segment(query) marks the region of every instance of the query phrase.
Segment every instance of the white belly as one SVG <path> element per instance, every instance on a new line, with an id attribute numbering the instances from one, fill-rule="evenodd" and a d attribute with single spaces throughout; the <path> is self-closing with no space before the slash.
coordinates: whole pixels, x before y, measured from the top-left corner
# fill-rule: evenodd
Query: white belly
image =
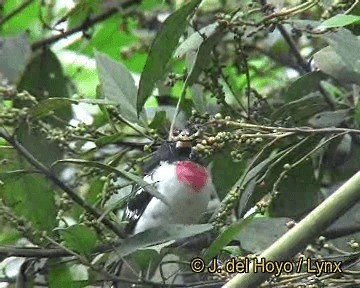
<path id="1" fill-rule="evenodd" d="M 165 198 L 168 204 L 168 206 L 160 200 L 154 197 L 148 205 L 138 221 L 134 230 L 134 234 L 141 232 L 147 229 L 169 223 L 180 224 L 197 224 L 202 215 L 206 210 L 210 199 L 210 195 L 214 189 L 210 177 L 202 190 L 195 192 L 190 186 L 178 181 L 174 166 L 164 163 L 161 166 L 152 177 L 144 180 L 150 182 L 156 182 L 158 190 Z"/>

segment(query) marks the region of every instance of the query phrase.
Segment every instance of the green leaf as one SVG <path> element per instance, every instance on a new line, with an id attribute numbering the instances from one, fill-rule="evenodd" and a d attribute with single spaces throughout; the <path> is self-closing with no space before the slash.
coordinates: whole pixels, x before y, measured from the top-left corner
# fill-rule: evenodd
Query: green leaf
<path id="1" fill-rule="evenodd" d="M 346 118 L 350 116 L 350 110 L 348 109 L 340 109 L 342 110 L 330 111 L 326 111 L 318 113 L 308 120 L 308 124 L 313 127 L 316 128 L 337 127 L 346 120 Z"/>
<path id="2" fill-rule="evenodd" d="M 289 116 L 293 122 L 297 125 L 307 125 L 309 118 L 318 113 L 328 108 L 327 104 L 324 100 L 323 96 L 320 92 L 316 92 L 287 103 L 283 105 L 272 113 L 271 116 L 272 121 L 283 119 L 287 119 Z"/>
<path id="3" fill-rule="evenodd" d="M 355 112 L 355 120 L 358 126 L 360 126 L 360 101 L 358 101 L 356 105 Z"/>
<path id="4" fill-rule="evenodd" d="M 154 273 L 158 267 L 158 266 L 160 262 L 163 257 L 156 249 L 148 248 L 144 248 L 146 249 L 140 249 L 131 254 L 131 260 L 135 262 L 134 264 L 139 268 L 139 271 L 141 271 L 146 275 L 145 273 L 150 272 L 150 275 Z"/>
<path id="5" fill-rule="evenodd" d="M 247 217 L 239 220 L 239 221 L 234 223 L 229 226 L 223 231 L 221 233 L 212 243 L 211 245 L 206 251 L 204 255 L 204 259 L 205 263 L 207 263 L 213 258 L 217 256 L 221 250 L 222 249 L 232 240 L 236 238 L 236 237 L 245 227 L 251 223 L 253 219 L 256 214 L 252 214 Z"/>
<path id="6" fill-rule="evenodd" d="M 31 129 L 27 123 L 23 122 L 16 131 L 16 136 L 18 141 L 38 160 L 46 166 L 50 167 L 53 162 L 58 160 L 63 157 L 63 153 L 57 142 L 55 141 L 45 139 L 44 134 L 37 129 Z M 24 162 L 20 168 L 24 169 L 28 167 Z M 46 151 L 46 153 L 43 152 Z"/>
<path id="7" fill-rule="evenodd" d="M 28 65 L 18 86 L 18 90 L 26 90 L 40 101 L 52 97 L 59 97 L 68 98 L 70 95 L 68 87 L 69 82 L 63 72 L 61 64 L 56 55 L 50 50 L 43 50 L 36 54 Z"/>
<path id="8" fill-rule="evenodd" d="M 54 188 L 47 179 L 41 176 L 32 174 L 16 173 L 15 172 L 6 175 L 6 177 L 2 177 L 3 183 L 0 187 L 0 197 L 6 205 L 12 208 L 17 215 L 22 216 L 26 219 L 31 222 L 34 227 L 40 230 L 52 231 L 56 224 L 56 211 L 54 195 Z"/>
<path id="9" fill-rule="evenodd" d="M 272 200 L 269 209 L 270 215 L 274 217 L 298 217 L 304 213 L 314 208 L 318 203 L 320 188 L 320 183 L 316 180 L 312 163 L 310 159 L 292 169 L 287 173 L 287 177 L 283 178 L 278 186 L 277 190 L 278 194 L 276 198 Z"/>
<path id="10" fill-rule="evenodd" d="M 48 277 L 49 287 L 54 288 L 78 288 L 85 287 L 89 285 L 89 281 L 87 280 L 79 280 L 77 279 L 81 276 L 79 272 L 74 269 L 75 265 L 71 266 L 70 266 L 66 264 L 55 264 L 49 265 L 49 270 Z"/>
<path id="11" fill-rule="evenodd" d="M 15 37 L 0 37 L 0 80 L 5 79 L 9 81 L 9 83 L 15 84 L 19 81 L 31 56 L 31 50 L 30 45 L 28 39 L 24 33 Z"/>
<path id="12" fill-rule="evenodd" d="M 197 51 L 196 56 L 191 67 L 186 80 L 186 85 L 190 85 L 194 83 L 198 78 L 201 73 L 211 62 L 211 53 L 214 48 L 222 37 L 223 35 L 223 30 L 221 29 L 217 29 L 214 33 L 203 41 L 199 47 Z"/>
<path id="13" fill-rule="evenodd" d="M 120 132 L 121 133 L 116 133 L 112 135 L 109 135 L 101 137 L 95 140 L 95 143 L 98 148 L 107 145 L 115 143 L 122 140 L 124 137 L 124 133 Z"/>
<path id="14" fill-rule="evenodd" d="M 166 66 L 170 59 L 186 26 L 186 19 L 195 8 L 200 4 L 201 0 L 192 0 L 169 16 L 164 22 L 160 30 L 156 36 L 152 44 L 144 69 L 141 76 L 137 98 L 137 106 L 136 104 L 137 113 L 139 114 L 148 98 L 152 93 L 155 83 L 162 78 L 166 70 Z"/>
<path id="15" fill-rule="evenodd" d="M 348 30 L 343 28 L 342 27 L 339 31 L 335 32 L 331 32 L 323 34 L 324 35 L 320 34 L 321 38 L 322 36 L 336 52 L 341 58 L 347 67 L 353 71 L 360 74 L 360 60 L 358 52 L 360 51 L 360 39 Z M 351 49 L 348 48 L 351 47 Z"/>
<path id="16" fill-rule="evenodd" d="M 333 47 L 328 46 L 315 53 L 313 57 L 315 63 L 320 70 L 336 79 L 337 80 L 343 83 L 354 83 L 360 85 L 360 73 L 356 72 L 352 70 L 351 66 L 346 65 L 344 61 L 337 53 Z"/>
<path id="17" fill-rule="evenodd" d="M 182 42 L 176 50 L 174 54 L 175 57 L 180 58 L 182 57 L 189 52 L 196 52 L 204 41 L 204 37 L 206 39 L 211 36 L 217 31 L 219 24 L 217 23 L 213 23 L 191 34 L 186 40 Z"/>
<path id="18" fill-rule="evenodd" d="M 16 35 L 25 31 L 29 29 L 29 34 L 33 39 L 39 37 L 43 37 L 43 25 L 39 16 L 39 11 L 41 8 L 41 3 L 37 1 L 31 1 L 31 3 L 24 8 L 20 13 L 16 14 L 16 17 L 11 17 L 6 23 L 1 26 L 1 35 Z M 17 0 L 18 1 L 6 1 L 3 3 L 2 16 L 6 15 L 12 12 L 25 2 Z"/>
<path id="19" fill-rule="evenodd" d="M 292 101 L 297 100 L 302 97 L 314 92 L 318 91 L 320 87 L 320 81 L 324 80 L 328 78 L 324 73 L 317 71 L 313 71 L 315 72 L 310 72 L 296 79 L 289 87 L 287 91 L 284 96 L 284 98 L 288 101 Z"/>
<path id="20" fill-rule="evenodd" d="M 244 216 L 248 209 L 254 204 L 256 196 L 254 194 L 255 186 L 257 181 L 260 177 L 264 169 L 268 167 L 268 166 L 272 161 L 281 156 L 282 152 L 277 152 L 279 153 L 274 153 L 267 158 L 245 173 L 243 175 L 234 186 L 235 187 L 241 186 L 244 190 L 241 195 L 240 201 L 238 209 L 238 215 Z"/>
<path id="21" fill-rule="evenodd" d="M 166 112 L 164 111 L 157 111 L 154 117 L 149 125 L 149 128 L 154 129 L 158 129 L 162 127 L 165 127 L 167 118 L 166 116 Z"/>
<path id="22" fill-rule="evenodd" d="M 124 32 L 121 28 L 121 23 L 125 21 L 123 13 L 118 13 L 93 27 L 93 31 L 91 36 L 91 40 L 85 43 L 80 39 L 69 45 L 67 49 L 86 55 L 92 58 L 94 57 L 94 51 L 100 51 L 113 58 L 118 59 L 120 50 L 125 46 L 132 45 L 139 38 L 131 31 L 137 27 L 137 23 L 131 17 L 127 17 L 126 20 L 130 33 Z M 125 58 L 123 63 L 131 70 L 137 72 L 141 72 L 142 69 L 145 62 L 145 55 L 138 53 L 133 57 L 136 58 L 140 55 L 142 59 L 135 59 L 131 58 L 127 60 Z"/>
<path id="23" fill-rule="evenodd" d="M 137 234 L 131 237 L 124 240 L 122 244 L 117 250 L 117 254 L 120 258 L 128 255 L 140 249 L 161 243 L 165 242 L 170 241 L 169 245 L 176 240 L 182 239 L 193 236 L 212 230 L 213 228 L 212 224 L 183 225 L 181 224 L 168 224 L 160 227 L 152 228 L 143 232 Z"/>
<path id="24" fill-rule="evenodd" d="M 70 29 L 79 25 L 86 21 L 88 17 L 92 14 L 97 14 L 100 9 L 101 1 L 97 0 L 80 0 L 82 1 L 75 2 L 75 7 L 70 10 L 67 14 L 67 19 L 68 29 Z"/>
<path id="25" fill-rule="evenodd" d="M 87 255 L 91 254 L 96 246 L 97 240 L 97 235 L 95 231 L 88 227 L 84 225 L 80 224 L 76 224 L 71 226 L 64 229 L 56 229 L 59 230 L 66 247 L 75 251 L 83 255 Z"/>
<path id="26" fill-rule="evenodd" d="M 242 229 L 241 233 L 238 233 L 234 238 L 240 241 L 241 247 L 247 251 L 250 251 L 254 253 L 262 252 L 289 230 L 286 224 L 293 219 L 287 218 L 281 218 L 259 217 L 254 217 L 251 222 Z"/>
<path id="27" fill-rule="evenodd" d="M 136 109 L 136 103 L 137 91 L 134 80 L 127 68 L 120 63 L 113 60 L 104 54 L 97 52 L 96 57 L 97 68 L 99 73 L 99 77 L 103 94 L 106 100 L 117 103 L 119 112 L 124 118 L 131 122 L 146 125 L 146 118 L 145 113 L 141 114 L 140 120 L 138 119 Z"/>
<path id="28" fill-rule="evenodd" d="M 222 155 L 218 155 L 220 156 L 215 157 L 211 164 L 211 168 L 210 169 L 214 186 L 221 201 L 224 198 L 231 188 L 238 180 L 242 174 L 246 164 L 245 161 L 238 162 L 234 162 L 231 157 Z"/>
<path id="29" fill-rule="evenodd" d="M 194 84 L 190 87 L 193 104 L 196 110 L 202 114 L 206 113 L 207 111 L 207 103 L 205 95 L 202 89 L 202 86 L 198 84 Z"/>
<path id="30" fill-rule="evenodd" d="M 360 22 L 360 16 L 355 15 L 343 14 L 338 14 L 322 22 L 317 28 L 334 28 L 346 26 L 352 24 L 358 24 L 356 23 Z"/>
<path id="31" fill-rule="evenodd" d="M 4 228 L 3 227 L 0 236 L 0 245 L 15 245 L 20 238 L 22 238 L 22 236 L 19 231 L 14 229 L 12 230 Z"/>

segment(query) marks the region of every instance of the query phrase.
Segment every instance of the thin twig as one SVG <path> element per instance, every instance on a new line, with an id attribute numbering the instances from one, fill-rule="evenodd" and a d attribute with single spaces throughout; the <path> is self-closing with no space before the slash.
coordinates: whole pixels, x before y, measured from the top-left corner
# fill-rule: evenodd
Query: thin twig
<path id="1" fill-rule="evenodd" d="M 209 121 L 208 124 L 213 124 L 213 123 L 240 128 L 247 129 L 253 129 L 257 131 L 261 130 L 270 131 L 273 133 L 294 132 L 294 133 L 317 134 L 345 133 L 356 134 L 360 134 L 360 129 L 342 128 L 336 128 L 332 127 L 326 128 L 299 127 L 288 128 L 282 127 L 269 126 L 252 124 L 226 120 L 216 120 Z M 257 137 L 263 137 L 260 133 Z"/>
<path id="2" fill-rule="evenodd" d="M 0 137 L 4 139 L 16 149 L 28 162 L 36 168 L 44 175 L 49 179 L 57 186 L 69 195 L 70 198 L 76 203 L 83 208 L 97 219 L 103 214 L 85 201 L 74 191 L 62 181 L 51 171 L 43 164 L 32 155 L 22 144 L 17 141 L 16 137 L 12 137 L 3 130 L 0 130 Z M 102 224 L 103 224 L 121 238 L 125 237 L 124 233 L 119 229 L 118 225 L 106 218 L 102 219 Z"/>
<path id="3" fill-rule="evenodd" d="M 176 119 L 180 109 L 180 105 L 183 99 L 185 98 L 187 86 L 187 81 L 185 81 L 182 89 L 181 94 L 178 100 L 176 108 L 174 114 L 171 124 L 168 139 L 170 140 L 172 139 L 174 127 L 175 125 Z"/>
<path id="4" fill-rule="evenodd" d="M 21 4 L 9 13 L 2 18 L 0 20 L 0 26 L 4 24 L 8 21 L 13 17 L 15 16 L 28 6 L 34 0 L 27 0 Z"/>

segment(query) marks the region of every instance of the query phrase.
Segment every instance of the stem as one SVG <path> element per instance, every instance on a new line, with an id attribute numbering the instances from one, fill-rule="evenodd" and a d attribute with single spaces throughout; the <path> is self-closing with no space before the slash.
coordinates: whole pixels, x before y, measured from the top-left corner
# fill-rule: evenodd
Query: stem
<path id="1" fill-rule="evenodd" d="M 252 124 L 246 123 L 242 123 L 234 121 L 222 120 L 214 120 L 209 122 L 209 124 L 214 123 L 246 129 L 253 129 L 257 132 L 260 130 L 270 131 L 274 133 L 285 132 L 289 132 L 309 134 L 322 134 L 341 133 L 360 134 L 360 129 L 340 128 L 333 128 L 335 127 L 327 128 L 317 128 L 319 129 L 308 127 L 299 127 L 289 128 L 270 126 Z M 262 137 L 262 135 L 258 135 L 258 137 Z M 281 136 L 281 133 L 276 135 Z"/>
<path id="2" fill-rule="evenodd" d="M 180 109 L 180 105 L 183 99 L 185 98 L 187 86 L 187 81 L 185 81 L 182 89 L 181 94 L 178 100 L 174 115 L 172 120 L 169 133 L 168 140 L 171 140 L 173 135 L 173 132 L 176 120 L 178 114 Z"/>

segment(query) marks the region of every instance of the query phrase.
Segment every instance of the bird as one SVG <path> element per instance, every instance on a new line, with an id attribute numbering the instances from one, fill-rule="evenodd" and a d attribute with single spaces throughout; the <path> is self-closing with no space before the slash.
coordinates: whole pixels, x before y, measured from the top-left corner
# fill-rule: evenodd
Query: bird
<path id="1" fill-rule="evenodd" d="M 144 167 L 144 181 L 152 185 L 163 197 L 165 201 L 158 199 L 147 191 L 146 186 L 135 185 L 123 214 L 122 223 L 127 223 L 125 227 L 125 232 L 129 237 L 145 231 L 151 228 L 159 227 L 168 224 L 197 224 L 207 209 L 212 196 L 216 195 L 210 172 L 202 161 L 193 156 L 191 138 L 193 131 L 185 128 L 180 134 L 177 141 L 166 141 L 162 143 L 152 159 Z M 136 270 L 129 262 L 120 260 L 118 267 L 118 274 L 129 279 L 138 279 Z M 125 283 L 119 283 L 110 287 L 132 287 Z M 173 271 L 168 271 L 168 275 L 174 275 L 174 272 L 179 270 L 177 264 Z"/>
<path id="2" fill-rule="evenodd" d="M 144 169 L 145 173 L 144 180 L 151 185 L 163 196 L 166 201 L 163 201 L 155 197 L 146 190 L 146 187 L 137 187 L 135 192 L 129 201 L 124 214 L 123 221 L 128 222 L 124 232 L 131 234 L 136 234 L 151 228 L 157 227 L 166 224 L 197 224 L 206 210 L 208 206 L 211 196 L 215 191 L 209 171 L 202 162 L 192 157 L 192 145 L 188 137 L 191 132 L 185 130 L 179 134 L 179 141 L 165 141 L 157 151 L 153 160 Z"/>

